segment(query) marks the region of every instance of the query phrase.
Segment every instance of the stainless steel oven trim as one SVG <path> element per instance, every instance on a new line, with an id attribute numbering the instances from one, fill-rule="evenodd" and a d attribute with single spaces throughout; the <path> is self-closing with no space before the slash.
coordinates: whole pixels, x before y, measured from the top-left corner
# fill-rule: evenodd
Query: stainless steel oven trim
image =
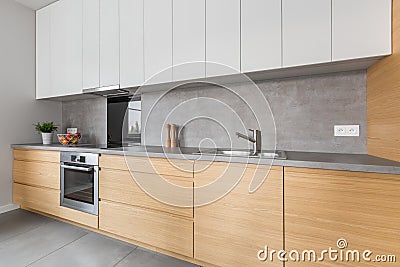
<path id="1" fill-rule="evenodd" d="M 61 152 L 60 159 L 61 157 L 60 166 L 60 206 L 61 206 L 92 214 L 98 216 L 99 200 L 99 190 L 98 186 L 99 182 L 99 154 L 87 153 Z M 67 169 L 81 171 L 85 172 L 89 172 L 93 171 L 94 181 L 94 204 L 91 204 L 69 199 L 64 198 L 64 194 L 65 190 L 64 186 L 65 176 L 65 170 Z M 87 159 L 85 163 L 71 161 L 71 156 L 83 156 Z"/>
<path id="2" fill-rule="evenodd" d="M 93 167 L 94 175 L 94 205 L 78 201 L 67 199 L 64 198 L 64 191 L 65 193 L 64 185 L 64 181 L 65 177 L 64 172 L 64 168 L 60 167 L 61 176 L 61 180 L 60 201 L 60 205 L 66 207 L 70 208 L 84 212 L 96 215 L 98 215 L 98 204 L 99 200 L 98 191 L 98 175 L 99 169 L 98 165 Z"/>
<path id="3" fill-rule="evenodd" d="M 87 168 L 85 167 L 81 167 L 69 165 L 61 165 L 60 167 L 63 169 L 77 170 L 79 171 L 90 172 L 94 169 L 91 167 Z"/>

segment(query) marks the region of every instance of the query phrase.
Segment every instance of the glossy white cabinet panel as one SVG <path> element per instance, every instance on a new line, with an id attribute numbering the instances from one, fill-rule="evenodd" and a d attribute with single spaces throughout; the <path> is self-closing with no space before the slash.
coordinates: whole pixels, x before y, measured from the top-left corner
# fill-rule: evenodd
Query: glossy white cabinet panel
<path id="1" fill-rule="evenodd" d="M 143 43 L 143 0 L 120 0 L 120 84 L 121 88 L 133 87 L 142 85 L 144 81 L 144 58 L 143 54 L 144 50 Z"/>
<path id="2" fill-rule="evenodd" d="M 174 66 L 173 71 L 173 79 L 176 81 L 197 78 L 205 78 L 205 62 L 206 58 L 205 53 L 205 12 L 206 0 L 173 0 L 173 62 Z"/>
<path id="3" fill-rule="evenodd" d="M 282 31 L 281 24 L 282 20 L 281 11 L 281 0 L 241 0 L 241 68 L 242 72 L 248 72 L 272 69 L 276 69 L 282 67 Z"/>
<path id="4" fill-rule="evenodd" d="M 288 67 L 314 64 L 327 62 L 331 62 L 331 0 L 282 0 L 283 50 L 283 67 Z"/>
<path id="5" fill-rule="evenodd" d="M 385 55 L 391 54 L 391 32 L 392 10 L 392 0 L 332 0 L 333 13 L 332 36 L 332 53 L 334 61 Z"/>
<path id="6" fill-rule="evenodd" d="M 173 9 L 172 0 L 144 0 L 144 61 L 145 79 L 147 84 L 170 82 L 172 81 L 172 21 L 172 17 Z"/>
<path id="7" fill-rule="evenodd" d="M 119 0 L 100 0 L 100 87 L 119 85 L 119 74 L 120 60 L 119 29 Z"/>
<path id="8" fill-rule="evenodd" d="M 207 62 L 206 69 L 206 75 L 207 77 L 238 73 L 240 72 L 240 0 L 206 0 L 206 58 Z"/>
<path id="9" fill-rule="evenodd" d="M 82 50 L 82 0 L 62 0 L 53 4 L 51 8 L 51 20 L 50 24 L 51 48 L 50 60 L 51 72 L 51 92 L 47 97 L 70 95 L 78 94 L 82 92 L 83 81 L 82 76 L 83 71 L 82 64 L 83 55 Z"/>
<path id="10" fill-rule="evenodd" d="M 100 85 L 100 4 L 99 0 L 84 0 L 83 3 L 83 89 L 87 89 L 98 88 Z"/>
<path id="11" fill-rule="evenodd" d="M 52 94 L 51 89 L 51 67 L 50 63 L 51 59 L 50 46 L 51 30 L 50 26 L 51 12 L 51 5 L 36 12 L 36 99 L 44 98 Z"/>

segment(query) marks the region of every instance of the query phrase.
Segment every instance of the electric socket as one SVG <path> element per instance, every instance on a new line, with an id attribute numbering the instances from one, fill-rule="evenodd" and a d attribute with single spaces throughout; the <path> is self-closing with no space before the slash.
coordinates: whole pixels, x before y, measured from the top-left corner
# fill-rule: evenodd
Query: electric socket
<path id="1" fill-rule="evenodd" d="M 334 136 L 337 137 L 356 137 L 360 136 L 360 126 L 358 125 L 335 125 L 334 128 Z"/>

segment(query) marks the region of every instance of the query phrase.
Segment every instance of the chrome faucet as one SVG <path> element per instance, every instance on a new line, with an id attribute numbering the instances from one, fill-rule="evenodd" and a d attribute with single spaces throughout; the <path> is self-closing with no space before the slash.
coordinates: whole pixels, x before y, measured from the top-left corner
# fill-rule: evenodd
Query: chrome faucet
<path id="1" fill-rule="evenodd" d="M 252 132 L 252 136 L 249 136 L 236 132 L 236 136 L 237 134 L 238 138 L 242 138 L 249 141 L 253 143 L 253 155 L 257 155 L 257 154 L 261 153 L 262 142 L 261 141 L 261 131 L 259 130 L 249 129 L 250 132 Z"/>

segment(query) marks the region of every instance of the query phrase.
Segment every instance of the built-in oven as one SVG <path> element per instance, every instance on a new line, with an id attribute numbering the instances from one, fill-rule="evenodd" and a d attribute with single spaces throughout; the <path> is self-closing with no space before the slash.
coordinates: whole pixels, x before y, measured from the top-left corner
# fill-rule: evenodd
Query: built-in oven
<path id="1" fill-rule="evenodd" d="M 60 202 L 61 206 L 70 208 L 91 214 L 98 215 L 98 202 L 99 198 L 98 193 L 98 186 L 99 158 L 98 154 L 86 153 L 65 152 L 61 152 L 60 156 L 61 162 L 60 170 L 61 172 L 61 197 Z"/>

